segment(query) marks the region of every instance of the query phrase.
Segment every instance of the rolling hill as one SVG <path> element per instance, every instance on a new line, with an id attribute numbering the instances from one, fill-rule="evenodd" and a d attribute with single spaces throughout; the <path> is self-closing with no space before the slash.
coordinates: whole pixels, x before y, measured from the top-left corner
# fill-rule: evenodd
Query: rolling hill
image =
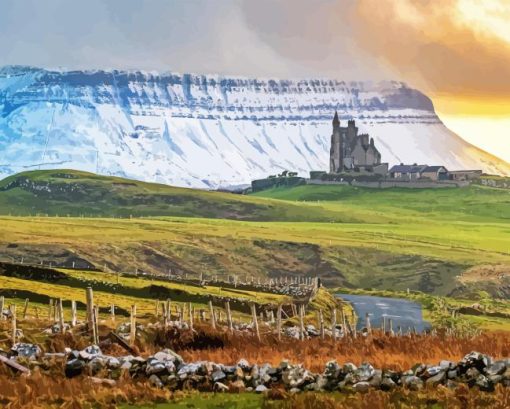
<path id="1" fill-rule="evenodd" d="M 249 196 L 185 189 L 71 171 L 38 171 L 13 176 L 0 183 L 0 223 L 0 261 L 51 264 L 63 268 L 72 266 L 106 268 L 110 271 L 145 271 L 153 273 L 197 274 L 226 276 L 232 274 L 251 277 L 320 276 L 328 285 L 340 285 L 355 288 L 404 289 L 409 288 L 437 294 L 460 294 L 458 277 L 471 268 L 494 265 L 510 266 L 509 190 L 477 186 L 455 189 L 381 190 L 341 186 L 301 186 L 293 188 L 268 190 Z M 490 285 L 491 292 L 498 295 L 498 289 Z"/>

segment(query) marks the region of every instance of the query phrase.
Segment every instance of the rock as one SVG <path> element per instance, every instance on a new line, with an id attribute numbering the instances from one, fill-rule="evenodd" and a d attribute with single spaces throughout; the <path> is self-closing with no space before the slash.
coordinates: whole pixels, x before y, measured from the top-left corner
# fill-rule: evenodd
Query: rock
<path id="1" fill-rule="evenodd" d="M 375 372 L 373 366 L 368 363 L 362 363 L 360 367 L 354 371 L 355 375 L 361 382 L 370 380 L 373 376 Z"/>
<path id="2" fill-rule="evenodd" d="M 251 369 L 251 365 L 249 364 L 247 360 L 243 359 L 241 359 L 236 365 L 244 371 L 249 371 Z"/>
<path id="3" fill-rule="evenodd" d="M 442 370 L 450 370 L 454 369 L 457 365 L 453 362 L 445 360 L 441 360 L 443 361 L 440 361 L 439 366 Z"/>
<path id="4" fill-rule="evenodd" d="M 430 377 L 426 380 L 426 384 L 432 385 L 435 386 L 439 384 L 443 384 L 446 378 L 446 373 L 442 371 L 435 375 Z"/>
<path id="5" fill-rule="evenodd" d="M 184 362 L 184 361 L 181 356 L 172 350 L 167 348 L 154 354 L 154 358 L 155 358 L 161 361 L 171 361 L 178 365 Z"/>
<path id="6" fill-rule="evenodd" d="M 17 343 L 12 346 L 11 351 L 19 357 L 22 357 L 31 360 L 35 360 L 40 357 L 42 352 L 39 346 L 34 344 L 26 343 Z"/>
<path id="7" fill-rule="evenodd" d="M 476 378 L 475 385 L 478 386 L 481 390 L 486 391 L 491 391 L 494 389 L 492 384 L 487 378 L 487 377 L 481 374 Z"/>
<path id="8" fill-rule="evenodd" d="M 465 374 L 468 379 L 475 379 L 480 375 L 480 371 L 476 368 L 474 367 L 470 367 L 466 372 L 466 374 Z"/>
<path id="9" fill-rule="evenodd" d="M 506 370 L 506 365 L 505 361 L 496 361 L 486 369 L 486 374 L 490 376 L 493 375 L 498 375 L 503 374 Z"/>
<path id="10" fill-rule="evenodd" d="M 213 390 L 219 392 L 225 392 L 229 391 L 229 387 L 226 385 L 220 382 L 216 382 L 213 387 Z"/>
<path id="11" fill-rule="evenodd" d="M 236 367 L 234 374 L 238 379 L 242 379 L 244 378 L 244 374 L 243 370 L 239 367 Z"/>
<path id="12" fill-rule="evenodd" d="M 402 381 L 404 386 L 414 391 L 419 390 L 423 387 L 423 382 L 419 377 L 415 376 L 407 376 L 402 379 Z"/>
<path id="13" fill-rule="evenodd" d="M 166 368 L 165 363 L 154 358 L 149 358 L 147 362 L 146 370 L 145 371 L 147 375 L 156 374 L 158 374 L 166 370 Z"/>
<path id="14" fill-rule="evenodd" d="M 108 368 L 112 369 L 116 369 L 120 368 L 121 365 L 120 360 L 114 357 L 108 357 L 107 362 L 107 364 Z"/>
<path id="15" fill-rule="evenodd" d="M 95 345 L 92 345 L 87 347 L 81 351 L 79 353 L 80 358 L 84 360 L 90 360 L 96 356 L 98 355 L 102 355 L 102 353 L 99 347 Z"/>
<path id="16" fill-rule="evenodd" d="M 218 371 L 213 372 L 211 376 L 213 381 L 213 382 L 217 382 L 225 379 L 226 378 L 226 374 L 222 371 L 220 370 L 216 370 Z"/>
<path id="17" fill-rule="evenodd" d="M 65 368 L 65 376 L 69 378 L 72 378 L 81 374 L 82 373 L 85 366 L 84 362 L 78 359 L 72 359 L 67 362 Z"/>
<path id="18" fill-rule="evenodd" d="M 383 391 L 388 391 L 393 389 L 397 386 L 393 380 L 389 377 L 384 377 L 381 382 L 380 387 Z"/>
<path id="19" fill-rule="evenodd" d="M 161 380 L 157 375 L 153 374 L 149 376 L 149 381 L 151 385 L 158 388 L 162 388 L 164 386 L 162 381 Z"/>
<path id="20" fill-rule="evenodd" d="M 449 379 L 456 379 L 458 376 L 458 370 L 456 369 L 452 370 L 449 370 L 447 373 L 448 380 Z"/>
<path id="21" fill-rule="evenodd" d="M 193 375 L 197 373 L 202 365 L 201 361 L 196 363 L 184 364 L 180 366 L 178 371 L 177 374 L 180 379 L 184 379 L 188 377 L 189 375 Z"/>
<path id="22" fill-rule="evenodd" d="M 356 365 L 353 365 L 355 364 L 348 362 L 350 363 L 345 363 L 342 368 L 342 371 L 345 373 L 352 373 L 356 371 L 357 369 Z"/>
<path id="23" fill-rule="evenodd" d="M 433 377 L 437 375 L 443 371 L 443 369 L 439 366 L 431 366 L 433 367 L 428 367 L 425 371 L 425 376 L 428 377 Z"/>
<path id="24" fill-rule="evenodd" d="M 361 392 L 363 393 L 368 392 L 369 388 L 370 390 L 370 384 L 367 382 L 363 381 L 361 382 L 357 382 L 357 383 L 353 385 L 353 389 L 357 392 Z"/>
<path id="25" fill-rule="evenodd" d="M 102 370 L 105 366 L 105 361 L 102 356 L 97 355 L 94 358 L 89 361 L 88 365 L 92 373 L 92 374 L 96 374 Z"/>
<path id="26" fill-rule="evenodd" d="M 464 357 L 461 361 L 461 364 L 466 367 L 476 367 L 481 373 L 484 369 L 484 368 L 491 365 L 492 361 L 490 357 L 484 354 L 477 352 L 471 352 Z"/>
<path id="27" fill-rule="evenodd" d="M 258 393 L 263 393 L 269 390 L 266 386 L 262 385 L 258 385 L 255 389 L 255 392 Z"/>
<path id="28" fill-rule="evenodd" d="M 333 360 L 326 363 L 325 369 L 324 372 L 324 377 L 325 377 L 331 380 L 335 380 L 338 379 L 341 369 L 340 365 L 337 362 Z"/>

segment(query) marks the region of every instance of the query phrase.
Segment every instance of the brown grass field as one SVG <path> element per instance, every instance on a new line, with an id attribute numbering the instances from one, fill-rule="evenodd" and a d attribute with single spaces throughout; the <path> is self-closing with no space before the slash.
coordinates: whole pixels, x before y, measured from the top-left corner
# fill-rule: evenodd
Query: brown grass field
<path id="1" fill-rule="evenodd" d="M 187 361 L 210 360 L 227 364 L 234 364 L 243 357 L 251 363 L 265 363 L 278 364 L 283 360 L 302 364 L 314 372 L 322 372 L 327 361 L 335 358 L 339 363 L 352 362 L 357 365 L 366 361 L 379 368 L 405 370 L 420 362 L 434 364 L 443 359 L 458 361 L 466 354 L 474 350 L 489 354 L 494 358 L 509 357 L 510 340 L 505 332 L 487 332 L 472 338 L 418 335 L 399 337 L 392 337 L 375 332 L 371 338 L 346 339 L 337 341 L 314 339 L 303 341 L 284 339 L 280 342 L 272 335 L 263 336 L 259 343 L 252 334 L 231 335 L 225 331 L 213 331 L 208 325 L 198 325 L 196 333 L 156 330 L 149 336 L 137 341 L 137 348 L 144 357 L 164 347 L 171 347 Z M 176 392 L 152 387 L 144 381 L 124 377 L 114 386 L 95 384 L 91 378 L 84 376 L 73 379 L 65 379 L 63 375 L 63 362 L 57 362 L 34 370 L 31 376 L 19 375 L 0 365 L 0 406 L 8 409 L 27 408 L 114 408 L 123 405 L 150 405 L 141 407 L 148 408 L 157 403 L 202 399 L 204 395 L 192 391 Z M 483 407 L 498 408 L 510 408 L 510 389 L 499 388 L 491 394 L 461 386 L 455 389 L 441 387 L 415 392 L 399 389 L 392 392 L 371 391 L 365 394 L 335 393 L 330 394 L 308 393 L 290 395 L 285 391 L 274 390 L 264 397 L 253 395 L 253 399 L 261 399 L 260 406 L 229 406 L 242 408 L 261 407 L 265 409 L 318 408 L 475 408 Z M 45 350 L 51 352 L 62 351 L 65 346 L 81 348 L 89 343 L 89 339 L 69 333 L 48 337 L 42 345 Z M 125 351 L 116 345 L 110 346 L 104 345 L 103 352 L 114 355 L 126 355 Z M 213 396 L 209 399 L 214 402 L 222 398 Z M 230 407 L 226 406 L 193 406 L 188 407 Z M 173 406 L 161 406 L 161 409 L 171 408 Z M 109 328 L 102 328 L 103 333 Z M 248 402 L 252 397 L 246 396 Z"/>

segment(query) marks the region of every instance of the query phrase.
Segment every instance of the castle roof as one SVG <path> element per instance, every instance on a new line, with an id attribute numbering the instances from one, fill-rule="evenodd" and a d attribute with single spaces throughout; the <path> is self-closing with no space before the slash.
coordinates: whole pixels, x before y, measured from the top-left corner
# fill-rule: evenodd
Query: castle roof
<path id="1" fill-rule="evenodd" d="M 443 169 L 446 171 L 448 170 L 443 166 L 428 166 L 421 172 L 428 172 L 426 173 L 433 172 L 437 172 Z"/>
<path id="2" fill-rule="evenodd" d="M 426 165 L 407 165 L 401 164 L 399 165 L 395 165 L 388 171 L 391 173 L 420 173 L 424 171 L 424 169 L 428 168 L 430 166 Z"/>

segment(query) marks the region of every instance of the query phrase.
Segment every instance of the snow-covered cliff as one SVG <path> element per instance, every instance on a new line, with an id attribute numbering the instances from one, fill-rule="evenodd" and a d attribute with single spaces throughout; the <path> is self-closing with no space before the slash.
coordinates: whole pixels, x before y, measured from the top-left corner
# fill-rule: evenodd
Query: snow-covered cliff
<path id="1" fill-rule="evenodd" d="M 370 83 L 329 80 L 264 80 L 183 74 L 110 71 L 50 71 L 37 68 L 9 66 L 0 69 L 0 177 L 24 170 L 54 168 L 70 168 L 184 186 L 207 188 L 239 184 L 286 169 L 306 175 L 309 170 L 328 170 L 331 121 L 335 108 L 343 121 L 353 117 L 362 131 L 374 137 L 383 159 L 391 164 L 403 162 L 441 164 L 450 169 L 481 168 L 488 172 L 510 174 L 509 164 L 469 144 L 447 129 L 437 117 L 429 98 L 399 82 Z"/>

